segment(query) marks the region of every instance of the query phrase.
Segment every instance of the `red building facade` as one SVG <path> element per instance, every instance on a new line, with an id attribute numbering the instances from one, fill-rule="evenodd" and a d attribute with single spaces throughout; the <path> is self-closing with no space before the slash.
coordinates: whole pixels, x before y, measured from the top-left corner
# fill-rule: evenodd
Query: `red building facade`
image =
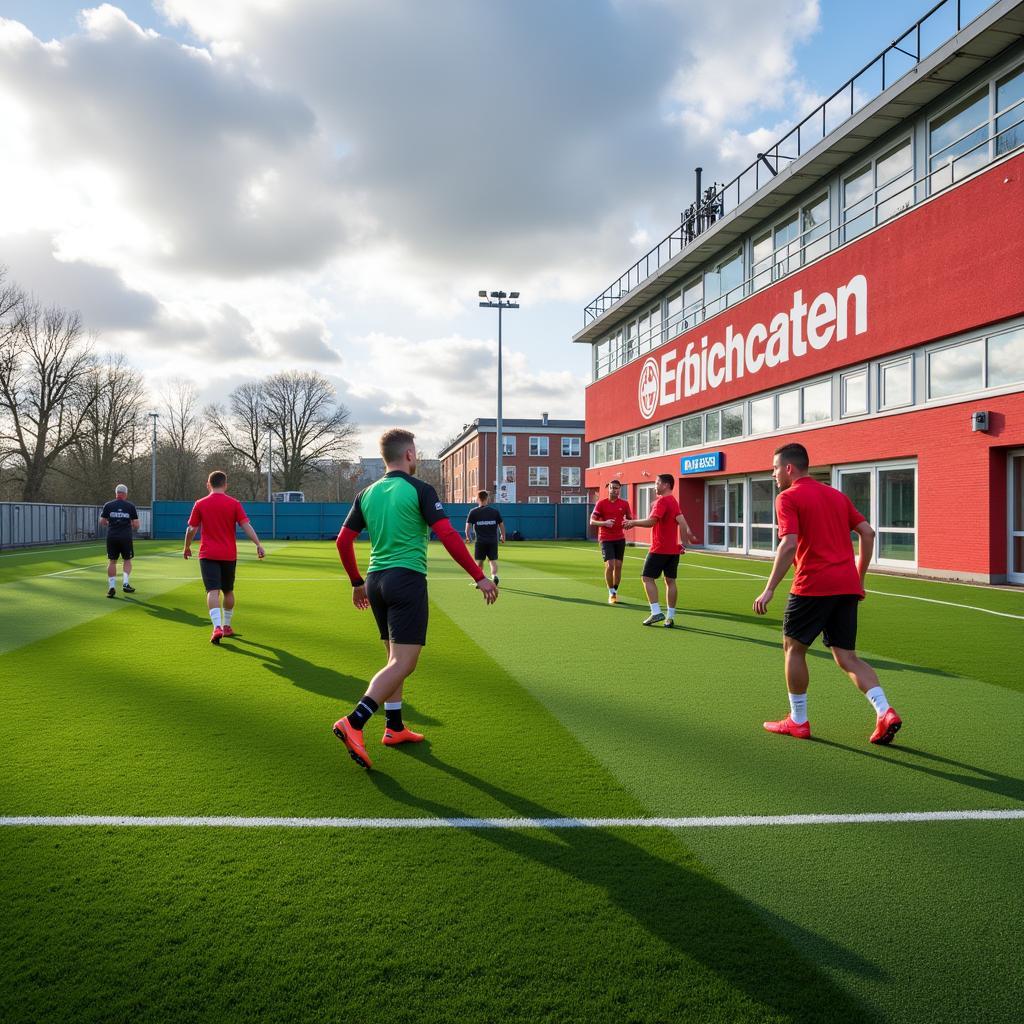
<path id="1" fill-rule="evenodd" d="M 878 530 L 875 560 L 880 568 L 974 581 L 1024 583 L 1024 47 L 996 6 L 974 23 L 738 206 L 684 246 L 680 254 L 603 308 L 575 339 L 594 345 L 594 379 L 586 393 L 586 422 L 592 457 L 586 485 L 596 494 L 613 475 L 623 480 L 641 518 L 652 501 L 654 477 L 662 471 L 676 474 L 682 509 L 707 550 L 769 556 L 776 543 L 771 462 L 774 448 L 794 439 L 809 448 L 813 474 L 846 492 Z M 965 54 L 992 53 L 981 64 Z"/>
<path id="2" fill-rule="evenodd" d="M 504 419 L 502 430 L 504 440 L 502 460 L 503 487 L 499 495 L 497 483 L 497 431 L 495 419 L 477 419 L 470 424 L 440 453 L 443 499 L 447 502 L 475 502 L 478 490 L 487 489 L 498 501 L 547 504 L 588 502 L 585 475 L 589 462 L 589 450 L 584 441 L 584 422 L 580 420 L 552 420 L 544 413 L 540 419 Z"/>

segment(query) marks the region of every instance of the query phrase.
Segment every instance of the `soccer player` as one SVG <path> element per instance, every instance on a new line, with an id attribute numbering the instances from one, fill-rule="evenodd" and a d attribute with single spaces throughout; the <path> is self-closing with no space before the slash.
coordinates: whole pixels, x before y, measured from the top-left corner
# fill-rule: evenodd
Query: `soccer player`
<path id="1" fill-rule="evenodd" d="M 623 525 L 626 519 L 633 517 L 628 502 L 620 498 L 621 490 L 621 482 L 616 478 L 607 483 L 608 497 L 597 502 L 590 518 L 591 524 L 598 526 L 598 538 L 605 567 L 605 579 L 608 590 L 608 603 L 613 605 L 617 603 L 617 591 L 620 584 L 625 548 L 625 535 Z"/>
<path id="2" fill-rule="evenodd" d="M 780 542 L 767 586 L 752 604 L 756 614 L 765 615 L 776 589 L 795 560 L 796 570 L 783 620 L 785 671 L 791 712 L 785 719 L 763 723 L 767 731 L 806 739 L 811 737 L 807 708 L 808 671 L 805 653 L 820 633 L 838 665 L 862 691 L 876 712 L 876 725 L 869 742 L 889 745 L 903 723 L 888 703 L 874 669 L 856 654 L 858 603 L 865 598 L 864 583 L 874 545 L 874 531 L 845 494 L 808 476 L 809 456 L 803 444 L 790 443 L 775 450 L 772 473 L 779 490 L 776 506 Z M 855 565 L 851 531 L 859 534 L 859 554 Z"/>
<path id="3" fill-rule="evenodd" d="M 197 530 L 201 528 L 199 559 L 202 578 L 207 594 L 207 606 L 213 626 L 210 642 L 219 645 L 223 637 L 235 635 L 231 625 L 235 604 L 234 587 L 237 559 L 236 532 L 235 528 L 237 523 L 256 547 L 258 558 L 264 559 L 265 551 L 240 502 L 227 494 L 227 477 L 223 471 L 215 471 L 209 474 L 207 485 L 208 495 L 195 502 L 189 519 L 184 542 L 183 557 L 188 560 L 191 556 L 191 544 Z M 223 613 L 220 605 L 223 593 Z"/>
<path id="4" fill-rule="evenodd" d="M 118 484 L 115 489 L 115 499 L 106 503 L 101 511 L 100 524 L 107 528 L 106 544 L 108 560 L 108 586 L 107 597 L 113 599 L 116 593 L 117 562 L 119 558 L 123 559 L 122 592 L 130 594 L 136 591 L 130 584 L 133 554 L 133 530 L 139 529 L 140 523 L 137 510 L 133 503 L 127 501 L 128 487 L 123 484 Z"/>
<path id="5" fill-rule="evenodd" d="M 475 532 L 475 543 L 474 558 L 482 571 L 485 558 L 489 560 L 492 582 L 497 586 L 499 582 L 498 569 L 498 544 L 505 542 L 505 527 L 500 511 L 487 503 L 489 495 L 486 490 L 480 490 L 477 495 L 478 506 L 470 511 L 467 517 L 465 532 L 466 540 L 470 539 L 471 526 Z"/>
<path id="6" fill-rule="evenodd" d="M 684 549 L 682 542 L 683 530 L 692 544 L 698 539 L 692 532 L 673 493 L 675 482 L 673 474 L 658 474 L 655 485 L 657 499 L 647 519 L 641 520 L 626 519 L 625 528 L 652 527 L 651 545 L 642 570 L 642 581 L 649 601 L 651 613 L 642 624 L 650 627 L 662 622 L 666 628 L 674 628 L 677 597 L 677 576 L 680 555 Z M 666 613 L 662 612 L 658 598 L 657 580 L 664 573 L 665 578 L 666 598 Z"/>
<path id="7" fill-rule="evenodd" d="M 353 586 L 353 604 L 359 610 L 372 609 L 386 653 L 387 663 L 370 681 L 368 689 L 350 714 L 334 723 L 333 732 L 345 745 L 354 762 L 365 768 L 373 767 L 363 739 L 363 728 L 383 702 L 387 724 L 381 741 L 388 746 L 422 741 L 423 736 L 405 727 L 402 717 L 403 683 L 414 671 L 426 640 L 428 616 L 427 573 L 427 542 L 432 529 L 453 559 L 474 579 L 487 604 L 493 604 L 499 592 L 471 557 L 466 545 L 451 524 L 433 486 L 415 478 L 417 455 L 413 433 L 396 427 L 383 433 L 379 445 L 388 472 L 358 495 L 336 540 L 340 558 Z M 369 531 L 371 550 L 366 580 L 361 577 L 353 545 L 363 528 Z"/>

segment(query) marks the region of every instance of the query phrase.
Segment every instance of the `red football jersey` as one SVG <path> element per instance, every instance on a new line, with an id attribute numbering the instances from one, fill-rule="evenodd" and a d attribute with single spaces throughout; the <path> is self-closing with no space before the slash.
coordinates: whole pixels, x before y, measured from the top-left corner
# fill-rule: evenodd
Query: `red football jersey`
<path id="1" fill-rule="evenodd" d="M 213 492 L 195 503 L 188 522 L 190 526 L 201 528 L 199 558 L 234 562 L 237 558 L 235 525 L 249 521 L 241 502 L 223 492 Z"/>

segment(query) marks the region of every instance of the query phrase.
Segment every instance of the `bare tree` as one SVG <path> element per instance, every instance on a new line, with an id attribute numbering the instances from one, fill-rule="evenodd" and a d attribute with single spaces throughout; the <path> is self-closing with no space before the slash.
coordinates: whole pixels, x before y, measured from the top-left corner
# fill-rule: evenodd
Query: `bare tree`
<path id="1" fill-rule="evenodd" d="M 79 314 L 56 307 L 44 308 L 8 287 L 4 289 L 0 309 L 0 461 L 9 456 L 22 486 L 22 500 L 39 501 L 49 468 L 81 440 L 92 404 L 87 381 L 93 364 L 91 347 L 83 336 Z"/>
<path id="2" fill-rule="evenodd" d="M 196 496 L 200 484 L 202 447 L 202 422 L 196 388 L 190 381 L 178 378 L 169 382 L 164 392 L 160 417 L 161 444 L 159 450 L 162 473 L 161 477 L 163 494 L 172 500 L 181 500 Z"/>
<path id="3" fill-rule="evenodd" d="M 98 501 L 107 494 L 112 486 L 115 465 L 128 468 L 133 461 L 142 418 L 145 389 L 141 374 L 127 364 L 123 355 L 119 354 L 89 368 L 84 384 L 88 404 L 82 436 L 74 446 L 69 471 L 79 484 L 82 495 Z"/>
<path id="4" fill-rule="evenodd" d="M 251 382 L 239 386 L 231 392 L 227 408 L 216 404 L 208 406 L 203 414 L 218 444 L 240 461 L 244 469 L 244 489 L 251 500 L 259 497 L 262 479 L 262 471 L 267 459 L 269 435 L 263 382 Z"/>
<path id="5" fill-rule="evenodd" d="M 351 421 L 348 409 L 338 402 L 334 389 L 323 375 L 315 371 L 287 371 L 270 376 L 263 383 L 267 427 L 273 439 L 273 458 L 282 490 L 300 490 L 307 473 L 316 471 L 326 460 L 344 458 L 354 451 L 356 428 Z"/>

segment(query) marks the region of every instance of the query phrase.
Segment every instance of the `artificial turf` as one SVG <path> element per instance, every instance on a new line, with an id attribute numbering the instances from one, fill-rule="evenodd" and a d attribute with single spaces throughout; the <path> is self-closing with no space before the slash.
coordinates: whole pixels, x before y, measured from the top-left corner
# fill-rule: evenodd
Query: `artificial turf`
<path id="1" fill-rule="evenodd" d="M 406 693 L 406 720 L 429 735 L 422 747 L 386 751 L 376 741 L 382 722 L 367 727 L 376 771 L 357 770 L 329 731 L 382 661 L 371 618 L 352 609 L 332 544 L 276 543 L 263 564 L 242 550 L 234 640 L 212 647 L 197 567 L 162 543 L 140 545 L 132 596 L 109 601 L 99 546 L 0 555 L 0 815 L 194 815 L 388 817 L 624 817 L 1009 808 L 1023 805 L 1024 593 L 870 576 L 859 641 L 907 725 L 891 749 L 868 746 L 872 710 L 823 653 L 811 658 L 811 744 L 763 734 L 760 721 L 786 713 L 778 634 L 783 592 L 765 619 L 751 613 L 765 563 L 688 553 L 680 583 L 681 629 L 642 628 L 638 552 L 628 552 L 622 605 L 608 607 L 593 545 L 512 543 L 503 549 L 502 597 L 492 609 L 432 544 L 430 643 Z M 0 828 L 0 1020 L 695 1021 L 1013 1021 L 1023 996 L 1019 968 L 1024 822 L 1006 821 L 753 828 L 417 831 L 46 828 Z"/>

